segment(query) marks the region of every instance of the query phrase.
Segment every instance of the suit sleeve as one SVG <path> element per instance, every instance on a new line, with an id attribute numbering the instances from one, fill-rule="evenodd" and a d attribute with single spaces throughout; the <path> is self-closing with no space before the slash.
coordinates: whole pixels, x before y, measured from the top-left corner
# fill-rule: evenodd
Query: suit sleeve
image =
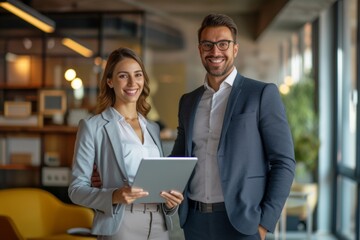
<path id="1" fill-rule="evenodd" d="M 261 100 L 259 114 L 259 127 L 266 157 L 269 163 L 270 170 L 268 174 L 266 190 L 261 206 L 262 210 L 261 220 L 260 224 L 271 232 L 274 230 L 290 191 L 291 186 L 294 178 L 295 164 L 294 148 L 291 134 L 287 120 L 285 110 L 276 86 L 273 84 L 269 84 L 263 89 Z"/>

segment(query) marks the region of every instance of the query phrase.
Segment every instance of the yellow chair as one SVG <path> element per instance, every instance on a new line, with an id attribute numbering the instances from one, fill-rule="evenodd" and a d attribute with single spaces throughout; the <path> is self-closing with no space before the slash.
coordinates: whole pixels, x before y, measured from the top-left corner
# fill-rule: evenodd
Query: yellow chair
<path id="1" fill-rule="evenodd" d="M 24 240 L 24 239 L 19 232 L 17 228 L 11 218 L 7 216 L 0 215 L 0 235 L 1 239 L 12 240 Z"/>
<path id="2" fill-rule="evenodd" d="M 83 228 L 91 228 L 94 214 L 92 210 L 78 206 L 64 203 L 47 191 L 36 188 L 14 188 L 12 189 L 4 189 L 0 190 L 0 234 L 10 234 L 12 239 L 41 240 L 89 240 L 96 239 L 95 237 L 68 235 L 67 229 L 80 227 Z"/>

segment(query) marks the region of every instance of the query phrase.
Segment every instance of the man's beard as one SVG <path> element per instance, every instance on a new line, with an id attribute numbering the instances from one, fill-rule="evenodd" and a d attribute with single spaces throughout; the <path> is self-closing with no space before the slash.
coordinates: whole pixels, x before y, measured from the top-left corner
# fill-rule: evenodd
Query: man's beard
<path id="1" fill-rule="evenodd" d="M 208 66 L 206 66 L 208 65 L 204 66 L 208 74 L 215 77 L 220 77 L 226 75 L 226 73 L 230 70 L 226 68 L 222 70 L 216 70 L 212 69 Z"/>

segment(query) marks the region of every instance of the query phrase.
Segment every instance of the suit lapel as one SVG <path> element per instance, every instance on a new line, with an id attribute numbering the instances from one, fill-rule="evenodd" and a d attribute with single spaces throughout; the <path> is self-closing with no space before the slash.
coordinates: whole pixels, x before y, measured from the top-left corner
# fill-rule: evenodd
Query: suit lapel
<path id="1" fill-rule="evenodd" d="M 224 116 L 223 124 L 220 138 L 218 148 L 219 150 L 221 145 L 222 146 L 224 139 L 225 136 L 231 119 L 232 114 L 237 103 L 237 100 L 241 92 L 243 83 L 244 82 L 243 77 L 239 74 L 238 73 L 234 81 L 229 97 Z"/>
<path id="2" fill-rule="evenodd" d="M 188 117 L 189 121 L 188 131 L 187 145 L 187 156 L 191 156 L 192 154 L 192 142 L 193 136 L 192 138 L 193 132 L 194 122 L 197 108 L 201 99 L 202 96 L 205 90 L 206 89 L 202 86 L 195 92 L 194 97 L 190 99 L 190 102 L 194 104 L 189 105 L 191 106 Z"/>

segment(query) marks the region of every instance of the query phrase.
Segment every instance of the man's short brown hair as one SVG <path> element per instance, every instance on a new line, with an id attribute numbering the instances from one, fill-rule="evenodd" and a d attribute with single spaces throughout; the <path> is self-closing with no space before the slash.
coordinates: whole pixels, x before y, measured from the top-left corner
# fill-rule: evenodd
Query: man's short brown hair
<path id="1" fill-rule="evenodd" d="M 215 27 L 224 26 L 229 28 L 232 34 L 233 38 L 233 39 L 236 43 L 236 38 L 238 30 L 237 31 L 237 27 L 233 19 L 226 15 L 222 14 L 208 14 L 203 20 L 201 26 L 198 31 L 198 40 L 200 43 L 201 34 L 203 30 L 207 27 Z"/>

